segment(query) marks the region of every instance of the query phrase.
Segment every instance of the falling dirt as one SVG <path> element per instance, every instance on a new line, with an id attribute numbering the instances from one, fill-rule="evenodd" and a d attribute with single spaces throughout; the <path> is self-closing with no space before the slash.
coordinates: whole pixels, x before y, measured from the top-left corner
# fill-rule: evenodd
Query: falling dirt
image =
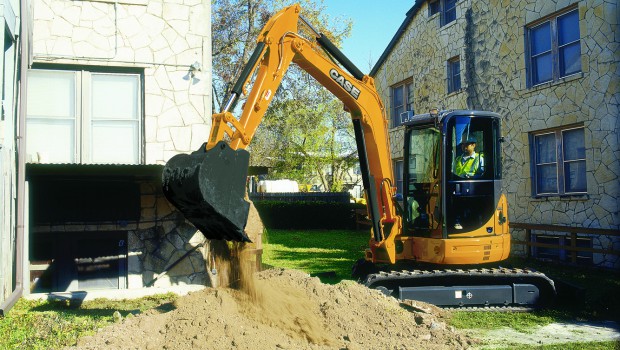
<path id="1" fill-rule="evenodd" d="M 412 308 L 394 299 L 350 281 L 344 281 L 336 285 L 325 285 L 317 278 L 296 270 L 272 269 L 253 274 L 253 264 L 244 263 L 244 251 L 240 245 L 230 245 L 229 268 L 219 267 L 220 286 L 192 293 L 177 300 L 173 311 L 162 313 L 154 310 L 132 317 L 126 317 L 119 323 L 101 330 L 93 336 L 80 338 L 75 349 L 322 349 L 455 349 L 472 347 L 473 339 L 445 325 L 446 312 L 426 304 L 419 308 Z"/>

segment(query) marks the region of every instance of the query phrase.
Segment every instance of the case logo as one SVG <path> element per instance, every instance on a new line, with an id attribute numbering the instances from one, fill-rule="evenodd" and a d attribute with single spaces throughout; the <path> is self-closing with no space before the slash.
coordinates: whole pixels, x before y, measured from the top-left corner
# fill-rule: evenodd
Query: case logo
<path id="1" fill-rule="evenodd" d="M 360 90 L 357 88 L 343 76 L 339 74 L 337 70 L 333 68 L 332 68 L 329 73 L 332 79 L 333 79 L 340 85 L 353 97 L 357 100 L 360 94 Z"/>

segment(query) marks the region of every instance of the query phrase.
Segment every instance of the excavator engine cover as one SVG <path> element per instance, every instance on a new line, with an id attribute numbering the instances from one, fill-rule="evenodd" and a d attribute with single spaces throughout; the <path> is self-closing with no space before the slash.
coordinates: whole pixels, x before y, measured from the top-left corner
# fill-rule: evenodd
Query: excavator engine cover
<path id="1" fill-rule="evenodd" d="M 248 216 L 250 204 L 245 200 L 247 174 L 249 163 L 249 152 L 242 149 L 234 150 L 224 142 L 219 142 L 216 146 L 207 151 L 204 144 L 196 151 L 189 154 L 178 154 L 171 158 L 164 167 L 162 180 L 163 190 L 166 197 L 185 217 L 189 221 L 204 234 L 207 239 L 223 239 L 231 241 L 252 242 L 244 231 Z"/>

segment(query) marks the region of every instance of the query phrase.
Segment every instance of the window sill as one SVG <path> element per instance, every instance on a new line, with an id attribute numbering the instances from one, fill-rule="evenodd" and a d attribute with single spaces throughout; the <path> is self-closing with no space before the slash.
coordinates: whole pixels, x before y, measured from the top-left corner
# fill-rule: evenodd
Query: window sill
<path id="1" fill-rule="evenodd" d="M 570 82 L 576 80 L 581 79 L 585 76 L 583 72 L 579 72 L 559 79 L 555 81 L 551 81 L 532 86 L 526 89 L 532 92 L 534 92 L 548 88 L 554 86 Z"/>
<path id="2" fill-rule="evenodd" d="M 440 12 L 436 12 L 438 13 L 433 14 L 428 17 L 427 21 L 431 21 L 439 17 L 440 16 Z"/>
<path id="3" fill-rule="evenodd" d="M 457 21 L 456 19 L 454 20 L 449 23 L 443 25 L 442 26 L 440 22 L 440 30 L 443 30 L 451 27 L 455 25 Z"/>
<path id="4" fill-rule="evenodd" d="M 466 89 L 462 88 L 457 90 L 456 90 L 448 93 L 446 96 L 449 97 L 455 96 L 460 94 L 466 91 L 464 90 Z"/>
<path id="5" fill-rule="evenodd" d="M 542 195 L 538 195 L 530 198 L 530 202 L 545 202 L 554 200 L 565 201 L 587 201 L 590 199 L 590 195 L 586 193 L 582 194 L 574 194 L 560 195 L 556 194 Z"/>

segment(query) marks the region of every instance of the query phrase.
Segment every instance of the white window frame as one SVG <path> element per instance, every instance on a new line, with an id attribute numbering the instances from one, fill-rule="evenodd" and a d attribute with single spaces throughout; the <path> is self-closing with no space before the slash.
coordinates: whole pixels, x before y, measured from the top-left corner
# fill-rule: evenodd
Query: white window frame
<path id="1" fill-rule="evenodd" d="M 140 73 L 128 72 L 52 69 L 31 69 L 30 72 L 48 72 L 62 74 L 74 74 L 74 96 L 75 102 L 73 118 L 66 119 L 73 119 L 73 127 L 74 137 L 73 141 L 72 159 L 67 163 L 88 164 L 142 164 L 144 158 L 143 153 L 143 138 L 144 122 L 142 77 Z M 136 79 L 135 118 L 110 118 L 98 119 L 94 117 L 92 109 L 93 77 L 106 75 L 122 77 L 128 76 Z M 134 125 L 132 133 L 135 138 L 134 155 L 123 155 L 133 159 L 129 161 L 117 159 L 94 162 L 94 143 L 95 133 L 93 127 L 96 122 L 100 123 L 110 123 Z M 28 150 L 31 162 L 54 163 L 58 162 L 37 158 L 32 151 Z M 27 120 L 47 118 L 58 119 L 50 116 L 34 116 L 29 113 Z M 30 100 L 30 104 L 37 102 Z"/>
<path id="2" fill-rule="evenodd" d="M 564 132 L 581 129 L 585 134 L 585 128 L 582 126 L 567 127 L 533 133 L 531 135 L 531 142 L 532 146 L 531 151 L 532 181 L 532 194 L 537 197 L 554 196 L 587 195 L 587 171 L 583 174 L 585 183 L 585 191 L 573 192 L 567 191 L 566 187 L 565 170 L 567 163 L 576 162 L 587 162 L 586 158 L 582 158 L 569 160 L 565 159 Z M 542 163 L 537 163 L 537 137 L 553 135 L 555 141 L 554 146 L 556 153 L 554 162 Z M 556 176 L 556 192 L 543 192 L 538 190 L 538 179 L 539 175 L 538 170 L 539 166 L 544 165 L 555 164 Z M 583 147 L 586 148 L 584 143 Z"/>
<path id="3" fill-rule="evenodd" d="M 410 111 L 413 113 L 413 85 L 412 80 L 408 80 L 397 84 L 391 87 L 391 97 L 390 101 L 392 105 L 391 112 L 392 118 L 392 128 L 402 125 L 401 114 L 402 113 Z M 395 99 L 396 91 L 402 89 L 403 89 L 403 103 L 399 105 L 395 105 Z"/>
<path id="4" fill-rule="evenodd" d="M 584 54 L 579 49 L 579 70 L 566 74 L 561 74 L 560 59 L 560 50 L 564 47 L 572 45 L 581 45 L 581 32 L 579 28 L 579 11 L 577 7 L 573 6 L 563 10 L 527 25 L 526 30 L 525 44 L 526 54 L 527 80 L 528 87 L 532 87 L 552 82 L 556 82 L 563 78 L 573 75 L 581 73 L 583 68 L 581 64 L 581 56 Z M 558 37 L 560 32 L 558 25 L 558 18 L 568 15 L 573 12 L 577 12 L 578 23 L 576 23 L 579 34 L 579 39 L 578 39 L 560 46 Z M 550 27 L 550 50 L 533 55 L 532 50 L 533 30 L 540 27 L 548 23 Z M 533 60 L 545 54 L 551 54 L 551 78 L 543 81 L 534 81 L 535 65 Z"/>
<path id="5" fill-rule="evenodd" d="M 447 9 L 446 0 L 435 0 L 433 1 L 429 1 L 428 8 L 428 16 L 430 17 L 434 15 L 439 13 L 441 17 L 440 20 L 440 26 L 442 27 L 452 22 L 456 21 L 457 15 L 456 10 L 459 0 L 454 1 L 454 7 L 448 8 Z M 446 16 L 447 18 L 447 13 L 453 11 L 454 11 L 454 20 L 447 21 Z"/>

